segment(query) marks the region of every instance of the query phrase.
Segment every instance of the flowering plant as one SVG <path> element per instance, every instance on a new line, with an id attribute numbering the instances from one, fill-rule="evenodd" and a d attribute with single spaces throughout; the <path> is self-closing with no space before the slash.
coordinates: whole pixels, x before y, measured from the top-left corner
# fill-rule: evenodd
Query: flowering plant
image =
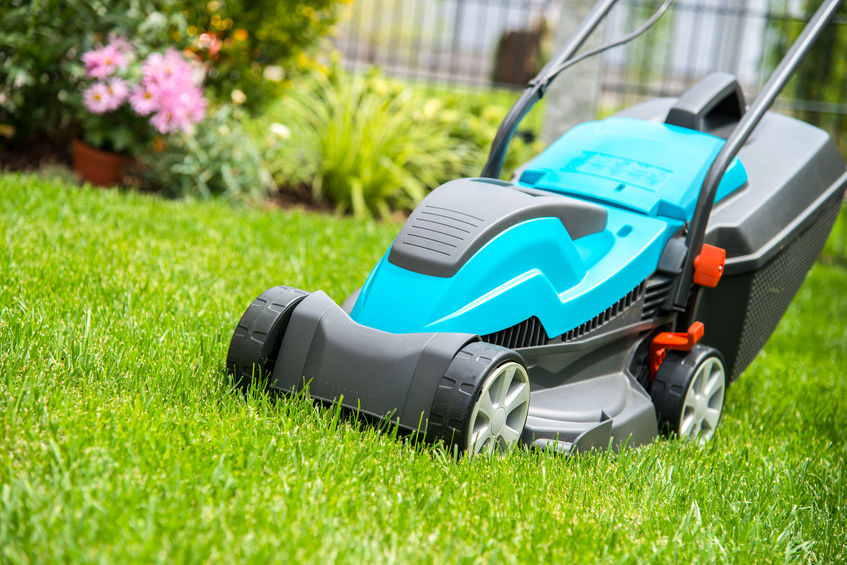
<path id="1" fill-rule="evenodd" d="M 167 134 L 180 131 L 189 133 L 195 123 L 203 119 L 207 105 L 202 88 L 203 70 L 174 49 L 150 53 L 142 59 L 132 44 L 122 37 L 112 37 L 110 41 L 82 54 L 81 59 L 85 67 L 86 82 L 82 95 L 82 103 L 85 109 L 81 116 L 83 123 L 83 138 L 90 145 L 118 152 L 133 152 L 149 143 L 156 134 Z"/>

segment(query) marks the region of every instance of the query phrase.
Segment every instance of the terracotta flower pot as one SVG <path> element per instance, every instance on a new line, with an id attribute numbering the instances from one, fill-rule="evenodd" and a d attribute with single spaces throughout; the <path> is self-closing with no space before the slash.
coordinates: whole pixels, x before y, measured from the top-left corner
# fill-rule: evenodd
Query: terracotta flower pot
<path id="1" fill-rule="evenodd" d="M 80 176 L 84 180 L 92 184 L 100 186 L 113 186 L 120 183 L 124 169 L 133 161 L 132 157 L 93 148 L 80 140 L 74 139 L 72 143 L 73 153 L 73 168 Z"/>

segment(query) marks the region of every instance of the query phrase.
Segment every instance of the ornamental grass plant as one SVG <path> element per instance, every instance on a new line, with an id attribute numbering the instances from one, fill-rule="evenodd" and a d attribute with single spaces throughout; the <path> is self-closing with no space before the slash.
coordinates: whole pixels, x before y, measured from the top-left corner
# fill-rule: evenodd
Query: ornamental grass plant
<path id="1" fill-rule="evenodd" d="M 288 144 L 290 148 L 281 158 L 294 158 L 308 172 L 304 175 L 311 186 L 315 200 L 328 198 L 341 213 L 349 211 L 358 216 L 378 215 L 386 217 L 394 210 L 411 208 L 425 196 L 428 190 L 462 174 L 475 159 L 473 146 L 453 137 L 437 118 L 426 113 L 424 97 L 417 92 L 388 81 L 375 71 L 361 77 L 334 70 L 328 74 L 314 73 L 289 91 L 275 111 L 285 117 L 291 132 Z"/>

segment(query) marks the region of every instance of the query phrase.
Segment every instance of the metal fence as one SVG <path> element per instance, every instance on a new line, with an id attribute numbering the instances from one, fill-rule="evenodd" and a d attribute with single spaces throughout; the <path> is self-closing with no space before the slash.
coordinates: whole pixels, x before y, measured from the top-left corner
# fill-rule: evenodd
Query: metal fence
<path id="1" fill-rule="evenodd" d="M 336 44 L 346 68 L 354 70 L 375 66 L 394 76 L 421 81 L 476 86 L 516 86 L 524 83 L 540 59 L 541 40 L 557 20 L 558 0 L 356 0 L 342 18 Z"/>
<path id="2" fill-rule="evenodd" d="M 428 84 L 505 89 L 519 88 L 550 55 L 552 39 L 568 11 L 587 3 L 562 0 L 356 0 L 341 22 L 336 44 L 346 68 L 356 71 L 373 65 L 394 76 Z M 600 56 L 599 89 L 594 104 L 595 113 L 604 115 L 649 97 L 676 96 L 709 71 L 722 70 L 737 75 L 749 100 L 755 95 L 810 13 L 809 7 L 818 7 L 818 0 L 678 0 L 654 28 L 634 42 Z M 798 76 L 779 99 L 777 106 L 828 129 L 847 152 L 847 11 L 842 10 L 819 47 L 803 65 Z M 612 10 L 602 33 L 606 41 L 618 38 L 647 18 L 658 6 L 658 0 L 623 0 Z"/>
<path id="3" fill-rule="evenodd" d="M 732 73 L 738 78 L 749 101 L 760 90 L 774 67 L 820 2 L 800 0 L 678 0 L 656 27 L 639 40 L 619 50 L 608 53 L 603 60 L 599 95 L 596 109 L 600 112 L 613 111 L 647 98 L 659 96 L 677 96 L 707 73 L 716 70 Z M 847 153 L 847 15 L 843 8 L 779 99 L 775 106 L 827 129 Z M 655 3 L 642 0 L 634 0 L 623 4 L 611 17 L 605 31 L 606 39 L 619 36 L 655 9 Z"/>

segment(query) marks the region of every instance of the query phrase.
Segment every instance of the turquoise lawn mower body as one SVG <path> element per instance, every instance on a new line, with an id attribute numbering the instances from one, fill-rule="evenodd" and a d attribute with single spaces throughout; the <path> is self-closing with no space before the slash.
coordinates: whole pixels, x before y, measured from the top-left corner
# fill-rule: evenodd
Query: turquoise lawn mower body
<path id="1" fill-rule="evenodd" d="M 575 127 L 529 164 L 515 185 L 484 179 L 463 179 L 440 186 L 415 210 L 392 247 L 367 280 L 350 315 L 358 323 L 390 332 L 462 331 L 472 327 L 483 336 L 517 325 L 533 311 L 550 337 L 557 336 L 592 319 L 646 280 L 656 269 L 668 241 L 691 219 L 702 179 L 724 141 L 712 135 L 675 126 L 628 118 L 612 118 Z M 736 158 L 718 189 L 719 201 L 748 181 L 743 165 Z M 463 246 L 484 223 L 484 217 L 497 217 L 495 230 L 487 229 L 490 238 L 472 240 L 480 248 L 470 255 Z M 464 251 L 466 261 L 449 261 Z"/>
<path id="2" fill-rule="evenodd" d="M 419 204 L 361 288 L 339 307 L 321 291 L 310 293 L 290 287 L 273 287 L 251 304 L 235 329 L 226 364 L 238 383 L 264 382 L 281 391 L 307 390 L 311 397 L 377 417 L 472 453 L 525 444 L 562 452 L 647 443 L 663 431 L 703 441 L 715 434 L 728 385 L 743 372 L 769 338 L 831 231 L 847 182 L 844 161 L 825 131 L 767 110 L 839 2 L 826 2 L 749 109 L 734 76 L 712 73 L 680 97 L 655 99 L 609 118 L 573 128 L 520 170 L 511 183 L 497 180 L 506 144 L 523 116 L 614 2 L 606 0 L 595 8 L 560 55 L 529 86 L 499 131 L 483 177 L 453 180 L 437 188 Z"/>

